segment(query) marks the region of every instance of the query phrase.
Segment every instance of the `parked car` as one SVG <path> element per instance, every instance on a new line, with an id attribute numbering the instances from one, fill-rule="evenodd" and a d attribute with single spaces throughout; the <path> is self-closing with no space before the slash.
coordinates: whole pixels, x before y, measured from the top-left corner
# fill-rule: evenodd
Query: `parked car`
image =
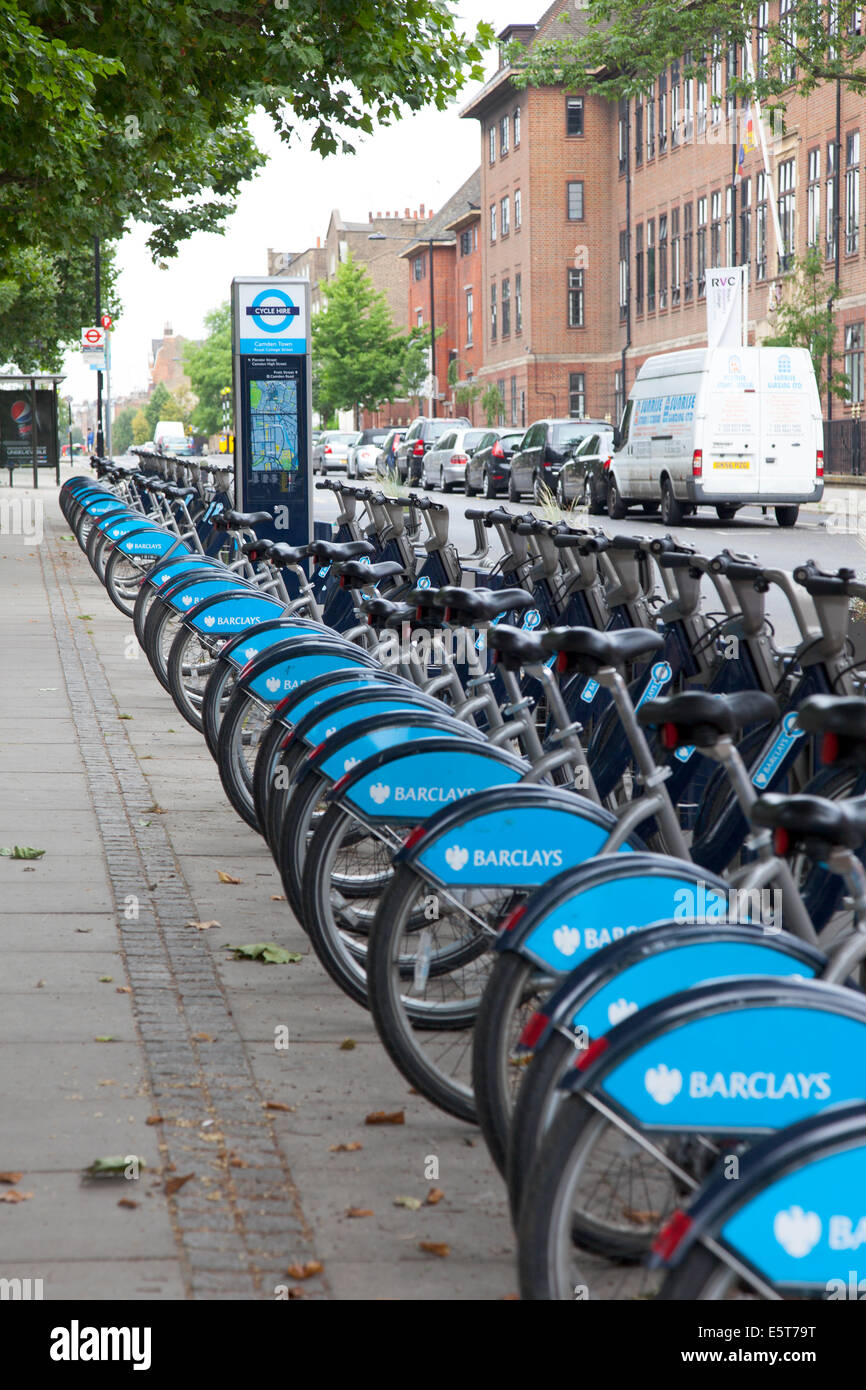
<path id="1" fill-rule="evenodd" d="M 510 460 L 523 438 L 525 430 L 488 429 L 467 462 L 464 479 L 466 495 L 473 496 L 480 491 L 490 500 L 507 489 L 510 472 Z"/>
<path id="2" fill-rule="evenodd" d="M 319 439 L 314 446 L 312 456 L 312 472 L 326 472 L 331 469 L 348 468 L 349 447 L 357 437 L 357 432 L 323 431 Z"/>
<path id="3" fill-rule="evenodd" d="M 355 438 L 349 449 L 347 468 L 347 475 L 351 478 L 361 478 L 375 472 L 376 462 L 379 449 L 386 438 L 386 431 L 378 428 L 369 428 L 360 432 Z"/>
<path id="4" fill-rule="evenodd" d="M 464 484 L 466 467 L 474 451 L 488 432 L 484 429 L 461 426 L 442 436 L 426 454 L 422 461 L 421 483 L 428 490 L 438 486 L 441 491 L 450 492 L 454 486 Z"/>
<path id="5" fill-rule="evenodd" d="M 557 483 L 556 496 L 559 505 L 564 508 L 579 503 L 586 506 L 590 515 L 603 515 L 607 508 L 608 474 L 612 460 L 614 433 L 611 425 L 597 432 L 586 436 L 574 449 L 572 455 L 561 467 Z"/>
<path id="6" fill-rule="evenodd" d="M 377 454 L 375 471 L 378 477 L 383 477 L 388 473 L 392 473 L 395 468 L 396 450 L 403 437 L 404 431 L 400 429 L 393 429 L 385 437 Z"/>
<path id="7" fill-rule="evenodd" d="M 555 494 L 560 469 L 576 445 L 587 435 L 609 426 L 606 421 L 585 419 L 547 419 L 533 423 L 526 432 L 519 448 L 512 457 L 508 492 L 509 500 L 518 501 L 523 494 L 529 493 L 542 502 L 545 490 Z"/>
<path id="8" fill-rule="evenodd" d="M 395 462 L 399 479 L 415 485 L 421 480 L 423 460 L 429 449 L 445 435 L 460 426 L 471 428 L 471 422 L 466 418 L 417 417 L 411 424 L 403 439 L 397 448 Z"/>

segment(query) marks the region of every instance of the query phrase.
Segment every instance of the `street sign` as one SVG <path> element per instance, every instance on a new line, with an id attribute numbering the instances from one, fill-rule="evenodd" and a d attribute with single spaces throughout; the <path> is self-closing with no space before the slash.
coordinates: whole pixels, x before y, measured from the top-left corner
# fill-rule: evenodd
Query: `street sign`
<path id="1" fill-rule="evenodd" d="M 299 546 L 312 540 L 312 502 L 310 464 L 311 381 L 309 331 L 309 281 L 284 277 L 236 277 L 232 283 L 233 359 L 236 495 L 241 510 L 267 510 L 272 514 L 273 524 L 255 528 L 258 534 Z"/>
<path id="2" fill-rule="evenodd" d="M 82 329 L 81 338 L 81 353 L 85 364 L 96 370 L 105 370 L 106 330 L 103 326 L 90 326 Z"/>
<path id="3" fill-rule="evenodd" d="M 100 321 L 103 328 L 107 330 L 112 327 L 112 317 L 108 314 L 103 314 Z"/>

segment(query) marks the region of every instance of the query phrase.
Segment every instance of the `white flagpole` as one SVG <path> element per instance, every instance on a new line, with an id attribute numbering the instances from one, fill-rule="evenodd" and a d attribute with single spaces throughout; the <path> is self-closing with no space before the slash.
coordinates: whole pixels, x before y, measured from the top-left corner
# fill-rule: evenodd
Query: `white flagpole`
<path id="1" fill-rule="evenodd" d="M 757 121 L 765 172 L 769 186 L 770 195 L 769 199 L 776 243 L 777 257 L 781 257 L 783 250 L 783 242 L 774 182 L 770 164 L 760 102 L 756 96 L 750 99 L 756 108 Z M 750 78 L 755 79 L 755 68 L 751 48 L 751 34 L 750 40 L 744 47 L 748 71 Z"/>

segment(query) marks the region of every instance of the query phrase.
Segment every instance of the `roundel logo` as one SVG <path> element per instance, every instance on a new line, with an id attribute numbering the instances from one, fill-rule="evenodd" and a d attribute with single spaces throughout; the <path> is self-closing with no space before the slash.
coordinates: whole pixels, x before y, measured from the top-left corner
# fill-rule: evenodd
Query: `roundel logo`
<path id="1" fill-rule="evenodd" d="M 252 318 L 255 325 L 261 332 L 276 334 L 284 332 L 287 325 L 286 321 L 299 315 L 300 310 L 285 292 L 279 289 L 266 288 L 256 295 L 251 306 L 247 306 L 246 313 Z M 277 303 L 267 302 L 277 300 Z"/>
<path id="2" fill-rule="evenodd" d="M 417 581 L 417 587 L 420 589 L 430 589 L 431 585 L 431 581 L 429 576 L 420 576 Z"/>
<path id="3" fill-rule="evenodd" d="M 664 683 L 668 681 L 672 674 L 672 669 L 669 663 L 665 661 L 654 664 L 651 672 L 652 678 L 655 682 Z"/>
<path id="4" fill-rule="evenodd" d="M 524 630 L 532 630 L 538 627 L 541 621 L 541 617 L 540 612 L 536 609 L 531 609 L 526 612 L 522 626 Z"/>

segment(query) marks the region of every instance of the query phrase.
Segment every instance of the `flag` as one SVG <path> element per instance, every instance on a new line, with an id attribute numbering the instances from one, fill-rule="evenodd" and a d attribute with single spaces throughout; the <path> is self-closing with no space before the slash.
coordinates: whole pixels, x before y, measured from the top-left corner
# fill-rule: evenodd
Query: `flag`
<path id="1" fill-rule="evenodd" d="M 756 148 L 757 144 L 751 110 L 749 106 L 746 111 L 740 118 L 740 139 L 738 149 L 737 175 L 742 177 L 746 155 Z"/>

